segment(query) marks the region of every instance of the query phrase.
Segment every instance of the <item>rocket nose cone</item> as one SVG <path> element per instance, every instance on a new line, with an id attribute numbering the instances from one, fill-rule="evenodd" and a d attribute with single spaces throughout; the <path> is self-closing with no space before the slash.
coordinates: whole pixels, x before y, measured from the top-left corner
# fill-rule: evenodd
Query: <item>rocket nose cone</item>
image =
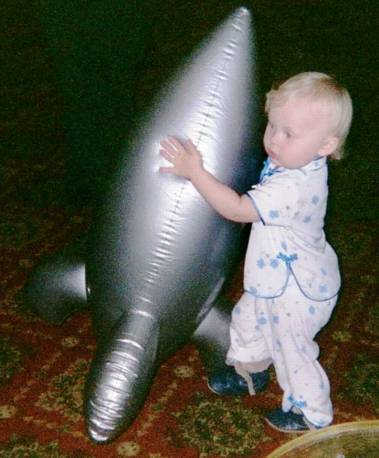
<path id="1" fill-rule="evenodd" d="M 107 342 L 102 341 L 98 348 L 87 380 L 85 406 L 87 429 L 88 434 L 93 442 L 103 444 L 112 441 L 127 427 L 134 421 L 143 405 L 151 385 L 156 366 L 155 362 L 159 335 L 159 328 L 157 320 L 143 311 L 134 310 L 122 316 Z"/>
<path id="2" fill-rule="evenodd" d="M 117 437 L 118 433 L 117 434 L 114 430 L 112 431 L 107 431 L 99 429 L 95 424 L 91 423 L 87 424 L 87 433 L 91 441 L 97 444 L 106 444 L 112 442 L 113 439 Z"/>

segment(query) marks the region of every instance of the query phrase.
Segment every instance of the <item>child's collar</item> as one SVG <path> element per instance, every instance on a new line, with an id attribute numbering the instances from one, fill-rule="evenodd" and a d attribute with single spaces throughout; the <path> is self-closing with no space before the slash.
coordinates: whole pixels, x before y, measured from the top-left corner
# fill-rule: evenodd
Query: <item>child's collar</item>
<path id="1" fill-rule="evenodd" d="M 318 170 L 325 166 L 326 162 L 326 157 L 319 157 L 313 160 L 307 164 L 301 167 L 294 169 L 287 169 L 284 167 L 273 164 L 269 156 L 264 162 L 264 166 L 262 170 L 260 180 L 264 177 L 273 175 L 274 173 L 281 172 L 285 170 L 298 170 L 305 174 L 309 172 Z"/>
<path id="2" fill-rule="evenodd" d="M 306 174 L 309 172 L 318 170 L 324 167 L 326 163 L 327 158 L 325 157 L 318 157 L 310 162 L 304 166 L 299 168 L 298 170 L 302 171 L 305 175 Z"/>
<path id="3" fill-rule="evenodd" d="M 260 181 L 261 181 L 266 177 L 268 177 L 274 174 L 280 170 L 278 169 L 283 169 L 283 167 L 280 167 L 273 164 L 272 163 L 271 159 L 268 157 L 264 162 L 262 171 L 261 172 L 260 177 Z"/>

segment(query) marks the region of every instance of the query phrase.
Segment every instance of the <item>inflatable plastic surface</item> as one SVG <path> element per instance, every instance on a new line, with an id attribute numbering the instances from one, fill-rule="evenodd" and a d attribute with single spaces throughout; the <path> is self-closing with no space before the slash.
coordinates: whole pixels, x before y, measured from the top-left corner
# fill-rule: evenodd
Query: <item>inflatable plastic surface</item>
<path id="1" fill-rule="evenodd" d="M 228 314 L 220 309 L 211 309 L 232 268 L 242 232 L 240 225 L 224 220 L 213 211 L 187 180 L 158 172 L 165 161 L 159 154 L 159 142 L 168 135 L 191 139 L 203 154 L 205 166 L 221 180 L 241 192 L 246 191 L 255 179 L 258 168 L 254 152 L 257 102 L 254 66 L 254 39 L 249 11 L 242 7 L 233 13 L 197 50 L 178 71 L 176 75 L 162 91 L 126 149 L 122 151 L 110 191 L 94 222 L 85 261 L 68 252 L 66 263 L 60 255 L 37 267 L 25 290 L 26 299 L 34 310 L 48 320 L 59 323 L 72 311 L 85 306 L 90 309 L 97 338 L 97 349 L 87 382 L 85 398 L 85 412 L 89 436 L 97 443 L 105 443 L 113 439 L 133 421 L 143 405 L 158 366 L 195 335 L 206 348 L 223 352 L 227 347 Z M 60 291 L 47 294 L 45 284 L 55 285 Z"/>

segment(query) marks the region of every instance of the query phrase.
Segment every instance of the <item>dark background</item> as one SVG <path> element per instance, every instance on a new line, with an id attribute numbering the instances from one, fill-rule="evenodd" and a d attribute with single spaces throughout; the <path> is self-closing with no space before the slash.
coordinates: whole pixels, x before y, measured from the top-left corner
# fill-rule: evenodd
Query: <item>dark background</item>
<path id="1" fill-rule="evenodd" d="M 67 204 L 92 205 L 102 193 L 102 187 L 123 144 L 131 130 L 139 112 L 147 106 L 161 85 L 193 47 L 240 2 L 203 0 L 188 1 L 154 0 L 123 1 L 119 0 L 95 1 L 55 0 L 6 0 L 0 5 L 1 26 L 0 30 L 2 63 L 1 80 L 1 162 L 8 159 L 42 161 L 59 150 L 65 155 L 65 190 L 58 189 L 59 198 L 67 200 Z M 346 160 L 331 163 L 331 181 L 330 216 L 346 222 L 355 219 L 376 220 L 377 214 L 375 194 L 377 165 L 378 77 L 378 34 L 376 25 L 379 14 L 378 2 L 371 0 L 257 0 L 244 2 L 254 13 L 259 54 L 260 90 L 263 95 L 274 82 L 301 71 L 316 70 L 333 74 L 349 89 L 354 103 L 354 119 L 346 150 Z"/>

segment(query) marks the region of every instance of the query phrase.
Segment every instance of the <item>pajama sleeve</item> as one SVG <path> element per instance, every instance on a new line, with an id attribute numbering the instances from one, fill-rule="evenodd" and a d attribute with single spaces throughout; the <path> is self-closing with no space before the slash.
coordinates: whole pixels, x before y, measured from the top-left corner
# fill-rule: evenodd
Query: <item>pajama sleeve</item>
<path id="1" fill-rule="evenodd" d="M 264 225 L 286 226 L 291 226 L 291 221 L 296 215 L 299 209 L 299 183 L 283 175 L 274 176 L 264 182 L 255 186 L 247 193 L 259 215 L 261 220 Z"/>

